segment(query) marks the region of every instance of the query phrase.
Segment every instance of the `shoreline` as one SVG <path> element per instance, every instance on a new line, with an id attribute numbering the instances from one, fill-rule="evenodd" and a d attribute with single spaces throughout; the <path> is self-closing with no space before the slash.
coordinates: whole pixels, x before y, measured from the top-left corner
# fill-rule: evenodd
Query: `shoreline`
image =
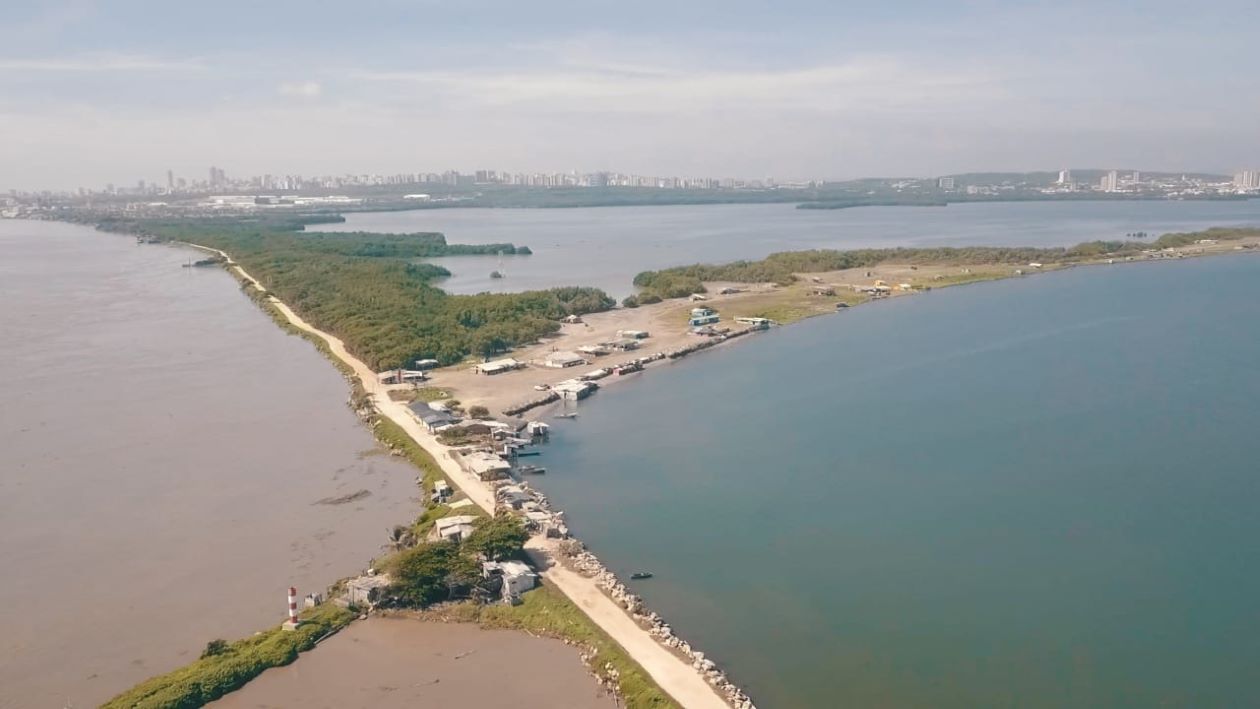
<path id="1" fill-rule="evenodd" d="M 525 550 L 541 575 L 625 651 L 662 690 L 682 706 L 720 706 L 753 707 L 752 700 L 710 660 L 674 634 L 670 626 L 639 599 L 578 540 L 572 539 L 567 546 L 537 535 L 528 541 Z M 397 427 L 429 455 L 442 473 L 475 504 L 492 515 L 496 507 L 495 487 L 464 471 L 446 446 L 422 428 L 407 409 L 407 403 L 389 397 L 399 386 L 381 384 L 377 375 L 349 353 L 341 339 L 313 327 L 272 294 L 226 252 L 196 244 L 178 242 L 219 256 L 258 301 L 271 309 L 279 325 L 308 335 L 353 383 L 352 408 L 374 410 Z M 1180 247 L 1158 256 L 1119 260 L 1104 258 L 1054 265 L 1025 272 L 1004 266 L 1004 273 L 985 272 L 982 265 L 963 269 L 965 274 L 980 268 L 980 273 L 960 281 L 942 283 L 933 287 L 947 287 L 1069 269 L 1077 266 L 1137 263 L 1149 260 L 1174 260 L 1229 253 L 1245 253 L 1260 241 L 1255 237 L 1210 248 L 1199 245 Z M 654 365 L 657 361 L 678 359 L 695 352 L 719 346 L 750 332 L 751 328 L 715 338 L 707 338 L 694 345 L 643 357 L 643 365 Z M 685 301 L 672 300 L 638 309 L 647 313 L 680 312 L 692 304 Z M 790 319 L 794 322 L 838 309 L 828 306 Z M 898 297 L 919 292 L 909 289 L 893 294 Z M 865 298 L 849 304 L 856 305 L 880 298 Z M 553 411 L 555 403 L 543 406 L 542 412 Z M 742 284 L 756 293 L 760 285 Z"/>
<path id="2" fill-rule="evenodd" d="M 561 555 L 558 542 L 535 536 L 527 542 L 526 549 L 542 577 L 565 595 L 636 662 L 664 692 L 683 707 L 731 707 L 731 703 L 719 695 L 710 672 L 713 665 L 701 655 L 693 664 L 688 664 L 655 634 L 639 625 L 639 621 L 616 601 L 618 583 L 605 571 L 592 578 L 565 567 L 559 560 Z M 395 401 L 389 395 L 390 386 L 380 383 L 376 373 L 348 352 L 342 340 L 309 324 L 286 304 L 274 296 L 226 252 L 194 243 L 179 243 L 224 257 L 224 265 L 250 286 L 293 327 L 320 340 L 327 346 L 330 355 L 347 368 L 377 412 L 397 426 L 432 457 L 445 476 L 481 509 L 493 516 L 497 503 L 493 488 L 461 468 L 449 449 L 419 425 L 404 402 Z M 738 706 L 752 706 L 751 700 L 740 690 Z M 583 551 L 582 561 L 589 570 L 593 556 Z M 643 608 L 638 598 L 628 597 L 632 607 Z M 622 593 L 621 602 L 628 602 Z"/>
<path id="3" fill-rule="evenodd" d="M 440 390 L 466 407 L 479 404 L 507 418 L 549 418 L 561 409 L 562 403 L 550 389 L 563 381 L 588 378 L 593 369 L 608 370 L 622 364 L 635 363 L 642 369 L 626 376 L 589 377 L 598 390 L 636 379 L 645 372 L 759 332 L 732 322 L 737 317 L 768 315 L 775 323 L 771 329 L 878 301 L 927 294 L 932 290 L 1027 277 L 1084 267 L 1116 266 L 1260 252 L 1260 236 L 1207 245 L 1195 243 L 1155 255 L 1129 258 L 1101 257 L 1029 268 L 1011 264 L 982 264 L 918 267 L 908 264 L 892 264 L 834 272 L 797 274 L 798 282 L 789 286 L 761 283 L 705 282 L 710 291 L 700 303 L 677 298 L 635 308 L 620 308 L 584 316 L 580 323 L 562 325 L 561 331 L 538 342 L 497 356 L 514 358 L 522 365 L 514 371 L 493 375 L 474 374 L 473 365 L 467 362 L 431 370 L 423 388 Z M 556 369 L 540 364 L 552 351 L 579 351 L 580 347 L 616 337 L 621 329 L 650 330 L 651 336 L 640 341 L 642 349 L 585 357 L 586 365 Z M 716 308 L 729 332 L 714 337 L 696 338 L 686 325 L 686 310 L 695 305 Z M 853 293 L 853 289 L 880 277 L 893 284 L 905 281 L 915 284 L 911 290 L 896 289 L 879 298 Z M 812 298 L 807 293 L 820 285 L 834 288 L 836 295 Z M 385 389 L 406 395 L 413 385 L 385 385 Z M 729 286 L 738 286 L 738 293 L 728 295 L 720 292 Z"/>

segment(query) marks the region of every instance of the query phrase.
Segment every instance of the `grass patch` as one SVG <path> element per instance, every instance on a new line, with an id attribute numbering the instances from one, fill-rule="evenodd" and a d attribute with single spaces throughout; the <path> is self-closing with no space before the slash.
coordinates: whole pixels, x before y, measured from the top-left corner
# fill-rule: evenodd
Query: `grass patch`
<path id="1" fill-rule="evenodd" d="M 930 280 L 922 281 L 921 286 L 928 288 L 941 288 L 950 286 L 963 285 L 980 282 L 1006 279 L 1015 276 L 1014 268 L 1005 270 L 975 271 L 970 273 L 949 275 L 944 273 L 938 278 L 934 277 Z M 1036 270 L 1025 268 L 1025 273 L 1036 273 Z"/>
<path id="2" fill-rule="evenodd" d="M 427 403 L 451 398 L 452 394 L 450 390 L 436 387 L 419 387 L 410 389 L 395 389 L 389 391 L 389 395 L 392 400 L 397 401 L 411 403 L 409 402 L 421 401 Z"/>
<path id="3" fill-rule="evenodd" d="M 414 394 L 413 401 L 417 401 L 431 402 L 451 398 L 452 395 L 450 391 L 436 387 L 420 387 L 414 390 Z"/>
<path id="4" fill-rule="evenodd" d="M 423 448 L 398 425 L 386 417 L 374 416 L 373 432 L 379 441 L 393 450 L 401 451 L 403 456 L 421 471 L 424 490 L 426 494 L 432 493 L 436 482 L 445 478 L 440 466 L 430 453 Z"/>
<path id="5" fill-rule="evenodd" d="M 104 709 L 145 708 L 185 708 L 200 707 L 241 687 L 267 669 L 291 663 L 303 652 L 314 647 L 317 640 L 344 627 L 355 617 L 353 613 L 328 602 L 302 614 L 302 623 L 296 631 L 288 631 L 275 627 L 251 637 L 231 643 L 217 653 L 203 658 L 176 670 L 147 680 L 102 705 Z"/>
<path id="6" fill-rule="evenodd" d="M 813 316 L 834 312 L 836 302 L 856 304 L 866 300 L 863 296 L 838 289 L 837 296 L 810 296 L 806 288 L 794 286 L 767 292 L 751 295 L 721 305 L 721 313 L 724 319 L 732 321 L 738 317 L 765 317 L 781 324 L 788 324 Z"/>

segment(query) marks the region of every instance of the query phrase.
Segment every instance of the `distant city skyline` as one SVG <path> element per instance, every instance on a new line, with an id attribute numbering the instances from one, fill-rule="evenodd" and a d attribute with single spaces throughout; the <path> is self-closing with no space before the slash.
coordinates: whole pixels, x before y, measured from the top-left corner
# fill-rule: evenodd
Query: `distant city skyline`
<path id="1" fill-rule="evenodd" d="M 1232 175 L 1161 171 L 1079 169 L 1040 170 L 1023 173 L 982 172 L 930 177 L 871 177 L 850 181 L 783 181 L 770 177 L 759 179 L 638 175 L 613 171 L 550 173 L 515 173 L 487 168 L 474 171 L 415 172 L 391 174 L 357 173 L 306 176 L 289 174 L 231 175 L 224 168 L 210 166 L 205 179 L 185 178 L 168 169 L 162 182 L 145 180 L 65 191 L 7 191 L 0 194 L 0 216 L 14 217 L 11 207 L 22 204 L 48 206 L 101 198 L 123 198 L 124 209 L 208 206 L 238 208 L 281 206 L 348 205 L 384 199 L 406 202 L 463 202 L 504 187 L 534 189 L 614 189 L 637 188 L 701 191 L 855 190 L 897 194 L 935 192 L 949 197 L 1001 197 L 1013 194 L 1082 195 L 1089 193 L 1131 194 L 1145 198 L 1190 199 L 1205 197 L 1260 195 L 1260 170 L 1243 170 Z"/>
<path id="2" fill-rule="evenodd" d="M 501 186 L 549 188 L 556 187 L 630 187 L 672 189 L 749 189 L 806 188 L 845 182 L 820 179 L 782 180 L 769 176 L 763 178 L 632 174 L 613 170 L 552 172 L 513 172 L 497 169 L 422 171 L 385 174 L 379 173 L 351 172 L 323 175 L 269 173 L 250 175 L 235 175 L 218 166 L 209 166 L 204 177 L 178 175 L 173 169 L 167 169 L 161 181 L 144 179 L 78 187 L 72 190 L 5 190 L 0 195 L 55 195 L 59 196 L 118 195 L 163 195 L 229 193 L 235 190 L 289 192 L 351 188 L 405 186 L 440 186 L 454 188 Z M 1202 172 L 1155 170 L 1108 170 L 1096 168 L 1076 168 L 1077 174 L 1102 173 L 1096 184 L 1073 179 L 1073 169 L 1065 168 L 1057 171 L 1044 169 L 1019 172 L 983 171 L 936 176 L 867 176 L 855 179 L 897 183 L 901 181 L 932 183 L 935 188 L 945 191 L 955 190 L 957 179 L 969 174 L 1023 176 L 1038 174 L 1046 176 L 1050 187 L 1072 190 L 1125 191 L 1148 183 L 1142 176 L 1211 175 L 1220 178 L 1213 184 L 1230 186 L 1247 191 L 1260 189 L 1260 170 L 1243 170 L 1230 174 Z M 973 184 L 997 184 L 987 180 L 978 181 Z"/>
<path id="3" fill-rule="evenodd" d="M 637 174 L 840 180 L 866 176 L 943 175 L 985 170 L 1018 172 L 1069 164 L 1232 174 L 1260 164 L 1260 135 L 1249 118 L 1260 114 L 1260 73 L 1256 72 L 1255 36 L 1260 35 L 1260 4 L 1235 0 L 1192 6 L 1182 2 L 1092 3 L 901 2 L 886 6 L 813 1 L 774 6 L 737 0 L 725 3 L 480 3 L 476 5 L 376 0 L 352 4 L 223 1 L 208 12 L 200 6 L 154 6 L 139 0 L 11 0 L 0 36 L 0 190 L 64 190 L 119 181 L 128 174 L 165 185 L 169 176 L 202 174 L 209 162 L 237 174 L 263 174 L 277 164 L 296 174 L 336 174 L 347 164 L 382 175 L 414 171 L 416 165 L 554 172 L 616 170 Z"/>

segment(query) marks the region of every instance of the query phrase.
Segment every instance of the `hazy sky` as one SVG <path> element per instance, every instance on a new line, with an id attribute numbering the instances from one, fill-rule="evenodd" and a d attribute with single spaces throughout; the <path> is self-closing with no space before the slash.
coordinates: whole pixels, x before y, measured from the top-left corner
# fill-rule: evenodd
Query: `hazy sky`
<path id="1" fill-rule="evenodd" d="M 553 171 L 610 169 L 655 174 L 797 178 L 935 174 L 977 170 L 1054 169 L 1061 166 L 1224 171 L 1260 165 L 1260 1 L 1203 2 L 742 2 L 698 3 L 646 0 L 554 2 L 259 1 L 181 2 L 6 0 L 0 8 L 0 188 L 62 188 L 163 179 L 166 169 L 203 180 L 213 163 L 233 174 L 324 174 L 491 169 Z"/>

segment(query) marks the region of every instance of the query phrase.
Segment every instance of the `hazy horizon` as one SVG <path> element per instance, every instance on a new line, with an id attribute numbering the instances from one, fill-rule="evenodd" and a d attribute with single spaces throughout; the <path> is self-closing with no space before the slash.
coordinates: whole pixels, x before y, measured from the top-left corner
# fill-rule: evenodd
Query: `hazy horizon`
<path id="1" fill-rule="evenodd" d="M 996 2 L 902 3 L 896 8 L 803 2 L 771 7 L 745 1 L 702 7 L 652 2 L 610 6 L 571 2 L 534 6 L 490 2 L 458 7 L 426 2 L 215 4 L 212 8 L 81 1 L 50 3 L 16 0 L 0 32 L 0 189 L 61 189 L 164 180 L 166 171 L 202 180 L 211 164 L 232 175 L 442 172 L 447 169 L 557 172 L 610 170 L 655 175 L 849 179 L 861 177 L 1113 167 L 1226 174 L 1260 165 L 1260 84 L 1254 38 L 1260 31 L 1260 7 L 1232 0 L 1206 7 L 1161 1 L 1103 6 L 1071 1 L 1047 7 L 1010 7 Z"/>

